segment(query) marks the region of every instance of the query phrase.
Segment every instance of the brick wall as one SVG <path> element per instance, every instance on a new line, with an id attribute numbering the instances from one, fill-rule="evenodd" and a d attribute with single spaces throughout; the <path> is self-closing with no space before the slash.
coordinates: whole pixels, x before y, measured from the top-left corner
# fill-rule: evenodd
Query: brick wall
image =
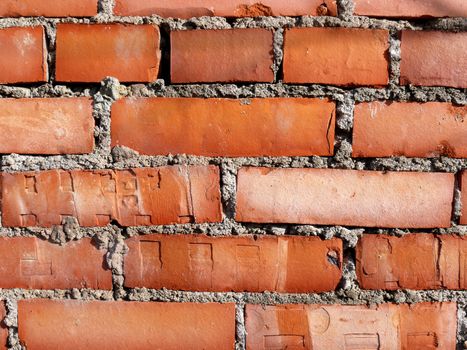
<path id="1" fill-rule="evenodd" d="M 1 0 L 0 5 L 0 158 L 1 169 L 0 286 L 0 349 L 316 349 L 467 349 L 467 2 L 460 0 L 300 0 L 230 1 L 196 0 Z"/>

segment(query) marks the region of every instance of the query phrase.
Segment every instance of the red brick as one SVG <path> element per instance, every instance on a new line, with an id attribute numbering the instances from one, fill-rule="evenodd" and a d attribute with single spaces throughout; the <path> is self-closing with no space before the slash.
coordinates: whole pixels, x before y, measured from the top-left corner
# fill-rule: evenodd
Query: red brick
<path id="1" fill-rule="evenodd" d="M 8 348 L 7 343 L 8 345 L 8 330 L 3 320 L 6 316 L 6 311 L 4 302 L 0 302 L 0 349 L 2 349 L 7 350 Z"/>
<path id="2" fill-rule="evenodd" d="M 330 291 L 335 289 L 342 275 L 342 241 L 337 239 L 323 241 L 316 237 L 284 237 L 262 236 L 221 237 L 215 238 L 202 235 L 151 235 L 131 238 L 126 241 L 130 251 L 125 258 L 125 286 L 132 288 L 137 287 L 144 287 L 157 289 L 166 288 L 174 290 L 256 292 L 267 291 L 298 293 Z"/>
<path id="3" fill-rule="evenodd" d="M 440 103 L 436 102 L 422 103 L 374 102 L 370 103 L 364 103 L 356 105 L 354 115 L 353 144 L 353 157 L 383 157 L 396 156 L 419 157 L 436 157 L 442 155 L 452 157 L 467 157 L 467 121 L 467 106 L 456 107 L 448 103 Z"/>
<path id="4" fill-rule="evenodd" d="M 97 0 L 62 0 L 54 1 L 52 5 L 49 1 L 39 0 L 2 0 L 0 4 L 0 17 L 28 17 L 33 16 L 56 17 L 85 17 L 97 15 Z"/>
<path id="5" fill-rule="evenodd" d="M 447 32 L 423 31 L 411 31 L 407 30 L 402 32 L 401 39 L 401 73 L 400 84 L 405 85 L 410 84 L 415 85 L 461 87 L 467 87 L 467 56 L 464 54 L 467 50 L 467 32 L 453 33 Z"/>
<path id="6" fill-rule="evenodd" d="M 47 52 L 43 27 L 39 26 L 35 27 L 15 27 L 0 29 L 0 84 L 44 82 L 47 81 L 48 74 L 47 65 Z"/>
<path id="7" fill-rule="evenodd" d="M 94 147 L 94 120 L 92 114 L 92 100 L 88 98 L 48 98 L 26 99 L 9 99 L 0 99 L 0 132 L 3 136 L 0 140 L 0 153 L 39 154 L 76 154 L 92 152 Z"/>
<path id="8" fill-rule="evenodd" d="M 286 30 L 284 46 L 284 83 L 314 83 L 346 86 L 371 85 L 383 86 L 388 84 L 388 68 L 387 51 L 389 47 L 389 34 L 387 30 L 341 28 L 295 28 Z"/>
<path id="9" fill-rule="evenodd" d="M 123 16 L 147 16 L 155 14 L 165 17 L 170 17 L 185 18 L 207 16 L 234 17 L 280 16 L 325 15 L 337 16 L 337 11 L 336 0 L 293 0 L 285 2 L 281 0 L 264 0 L 260 2 L 256 0 L 225 0 L 221 1 L 217 0 L 116 0 L 114 11 L 115 14 Z"/>
<path id="10" fill-rule="evenodd" d="M 84 238 L 62 246 L 31 237 L 17 237 L 13 238 L 0 238 L 0 254 L 2 258 L 2 267 L 0 271 L 0 288 L 56 289 L 87 288 L 108 290 L 112 288 L 112 278 L 110 270 L 104 268 L 104 258 L 105 252 L 99 250 L 92 244 L 90 239 Z"/>
<path id="11" fill-rule="evenodd" d="M 80 171 L 51 171 L 18 173 L 2 173 L 2 203 L 3 225 L 9 227 L 13 226 L 22 227 L 34 226 L 47 227 L 61 224 L 66 217 L 75 217 L 81 226 L 104 226 L 115 220 L 125 226 L 155 225 L 181 223 L 216 222 L 221 221 L 219 169 L 213 166 L 175 166 L 169 167 L 132 169 L 116 171 L 112 170 Z"/>
<path id="12" fill-rule="evenodd" d="M 159 46 L 160 36 L 158 27 L 150 25 L 93 24 L 58 24 L 57 28 L 56 53 L 56 80 L 62 82 L 98 82 L 107 76 L 112 76 L 124 82 L 151 82 L 157 80 L 160 58 L 160 51 Z"/>
<path id="13" fill-rule="evenodd" d="M 445 235 L 436 236 L 429 234 L 419 233 L 398 237 L 382 235 L 365 235 L 360 240 L 357 246 L 357 275 L 360 286 L 364 289 L 384 289 L 388 290 L 407 289 L 467 289 L 467 238 Z"/>
<path id="14" fill-rule="evenodd" d="M 76 350 L 133 349 L 147 350 L 152 349 L 204 349 L 208 350 L 233 349 L 235 341 L 235 304 L 222 304 L 208 303 L 204 304 L 186 303 L 152 303 L 107 301 L 90 301 L 33 299 L 18 301 L 18 329 L 20 341 L 28 350 L 41 349 L 72 349 Z"/>
<path id="15" fill-rule="evenodd" d="M 236 217 L 238 221 L 262 223 L 284 223 L 382 227 L 421 228 L 446 227 L 450 226 L 454 185 L 454 175 L 445 173 L 424 173 L 361 171 L 333 169 L 261 168 L 243 168 L 239 170 L 237 182 L 237 200 Z"/>
<path id="16" fill-rule="evenodd" d="M 112 106 L 112 146 L 124 145 L 143 154 L 165 155 L 170 154 L 190 154 L 208 156 L 285 156 L 332 155 L 334 143 L 335 113 L 335 104 L 327 101 L 316 99 L 290 98 L 246 99 L 239 100 L 227 99 L 163 98 L 143 98 L 137 99 L 130 98 L 120 100 Z"/>
<path id="17" fill-rule="evenodd" d="M 467 3 L 463 0 L 445 0 L 441 3 L 437 0 L 426 0 L 422 1 L 416 0 L 353 0 L 355 6 L 354 13 L 357 15 L 363 15 L 377 17 L 415 18 L 422 17 L 467 17 Z"/>
<path id="18" fill-rule="evenodd" d="M 461 186 L 461 195 L 462 211 L 460 220 L 460 224 L 467 225 L 467 170 L 464 170 L 462 173 L 460 182 Z"/>
<path id="19" fill-rule="evenodd" d="M 171 79 L 173 83 L 210 82 L 273 82 L 274 76 L 272 68 L 273 62 L 273 34 L 272 30 L 252 28 L 254 29 L 205 30 L 171 31 Z"/>

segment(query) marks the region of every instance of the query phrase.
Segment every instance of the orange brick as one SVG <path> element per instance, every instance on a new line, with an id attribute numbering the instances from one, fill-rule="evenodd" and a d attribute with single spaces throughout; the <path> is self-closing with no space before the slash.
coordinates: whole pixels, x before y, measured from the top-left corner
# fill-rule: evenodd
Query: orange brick
<path id="1" fill-rule="evenodd" d="M 260 2 L 253 0 L 188 0 L 116 0 L 116 4 L 114 10 L 115 14 L 123 16 L 147 16 L 155 14 L 164 17 L 170 17 L 185 18 L 206 16 L 239 17 L 276 16 L 327 15 L 336 16 L 337 12 L 336 0 L 293 0 L 285 2 L 281 0 L 264 0 Z"/>
<path id="2" fill-rule="evenodd" d="M 104 226 L 115 220 L 125 226 L 155 225 L 181 223 L 216 222 L 221 221 L 219 169 L 213 166 L 174 166 L 169 167 L 132 169 L 116 171 L 112 170 L 80 171 L 52 171 L 17 173 L 13 174 L 3 173 L 2 178 L 2 203 L 3 225 L 9 227 L 24 227 L 33 226 L 48 227 L 61 224 L 66 217 L 75 217 L 81 226 Z"/>
<path id="3" fill-rule="evenodd" d="M 8 330 L 3 320 L 6 316 L 6 311 L 4 302 L 0 302 L 0 349 L 8 350 Z"/>
<path id="4" fill-rule="evenodd" d="M 357 275 L 360 286 L 364 289 L 383 289 L 387 290 L 408 289 L 467 289 L 467 238 L 444 235 L 436 236 L 429 234 L 419 233 L 398 237 L 382 235 L 366 235 L 361 238 L 357 246 Z"/>
<path id="5" fill-rule="evenodd" d="M 422 303 L 411 305 L 384 304 L 371 307 L 360 305 L 294 305 L 272 306 L 246 305 L 246 349 L 251 350 L 284 349 L 301 349 L 305 350 L 318 349 L 380 349 L 403 350 L 438 348 L 442 349 L 452 349 L 456 348 L 457 308 L 455 303 Z"/>
<path id="6" fill-rule="evenodd" d="M 158 27 L 150 25 L 93 24 L 57 24 L 56 55 L 56 77 L 59 82 L 99 82 L 107 76 L 112 76 L 124 82 L 151 82 L 157 79 L 159 69 L 160 55 L 159 43 L 160 37 Z"/>
<path id="7" fill-rule="evenodd" d="M 323 241 L 316 237 L 284 237 L 260 236 L 255 238 L 251 236 L 213 238 L 202 235 L 151 235 L 131 238 L 126 241 L 130 251 L 125 258 L 125 287 L 144 287 L 157 289 L 166 288 L 176 290 L 209 291 L 245 291 L 252 292 L 271 291 L 297 293 L 318 292 L 334 290 L 341 279 L 342 253 L 342 241 L 337 239 Z"/>
<path id="8" fill-rule="evenodd" d="M 45 36 L 43 27 L 40 26 L 36 27 L 15 27 L 0 29 L 0 84 L 44 82 L 47 81 L 48 74 L 47 65 L 47 51 L 45 43 Z"/>
<path id="9" fill-rule="evenodd" d="M 400 84 L 405 85 L 410 84 L 415 85 L 459 87 L 457 88 L 467 87 L 467 57 L 465 53 L 467 50 L 467 32 L 454 33 L 446 32 L 424 31 L 411 31 L 407 30 L 402 32 L 401 41 L 401 73 Z"/>
<path id="10" fill-rule="evenodd" d="M 389 47 L 389 34 L 387 30 L 340 28 L 295 28 L 286 30 L 284 45 L 284 83 L 314 83 L 346 86 L 371 85 L 382 86 L 388 84 L 389 74 L 387 56 L 387 51 Z"/>
<path id="11" fill-rule="evenodd" d="M 422 1 L 416 0 L 353 0 L 355 6 L 354 13 L 358 15 L 363 15 L 377 17 L 415 18 L 422 17 L 467 17 L 467 3 L 463 0 L 445 0 L 441 3 L 437 0 L 426 0 Z"/>
<path id="12" fill-rule="evenodd" d="M 171 31 L 171 79 L 173 83 L 210 82 L 271 82 L 275 79 L 272 68 L 273 62 L 273 34 L 272 30 L 252 28 L 253 29 L 205 30 Z"/>
<path id="13" fill-rule="evenodd" d="M 238 221 L 262 223 L 283 223 L 337 225 L 379 227 L 421 228 L 450 227 L 454 185 L 454 175 L 442 173 L 423 173 L 362 171 L 331 169 L 243 168 L 239 170 L 237 182 L 237 200 L 236 217 Z"/>
<path id="14" fill-rule="evenodd" d="M 460 224 L 467 225 L 467 170 L 464 170 L 462 173 L 460 182 L 461 186 L 461 194 L 462 212 L 460 220 Z"/>
<path id="15" fill-rule="evenodd" d="M 357 104 L 354 113 L 353 146 L 353 157 L 383 157 L 396 156 L 419 157 L 436 157 L 442 155 L 452 157 L 467 157 L 467 123 L 463 121 L 467 119 L 467 106 L 456 107 L 451 104 L 434 102 L 422 103 L 374 102 Z"/>
<path id="16" fill-rule="evenodd" d="M 92 152 L 94 147 L 94 120 L 92 114 L 92 100 L 88 98 L 57 98 L 9 99 L 0 99 L 0 132 L 3 136 L 0 140 L 0 153 L 36 154 L 75 154 Z"/>
<path id="17" fill-rule="evenodd" d="M 112 288 L 112 278 L 110 270 L 104 268 L 104 252 L 97 249 L 87 237 L 61 246 L 31 237 L 16 237 L 14 238 L 0 238 L 0 254 L 2 258 L 2 267 L 0 271 L 0 288 L 56 289 L 87 288 L 108 290 Z"/>
<path id="18" fill-rule="evenodd" d="M 118 350 L 135 349 L 146 350 L 153 349 L 204 349 L 209 350 L 234 349 L 235 337 L 235 304 L 222 304 L 208 303 L 204 304 L 186 303 L 152 303 L 107 301 L 90 301 L 33 299 L 18 301 L 18 329 L 20 341 L 28 350 L 47 349 L 99 350 L 108 349 Z"/>
<path id="19" fill-rule="evenodd" d="M 168 98 L 135 99 L 130 98 L 120 100 L 112 106 L 112 146 L 124 145 L 143 154 L 165 155 L 170 154 L 192 154 L 196 155 L 237 157 L 242 156 L 287 156 L 332 155 L 334 146 L 335 104 L 330 102 L 317 99 L 289 98 L 254 99 L 243 100 L 223 99 Z"/>
<path id="20" fill-rule="evenodd" d="M 26 17 L 33 16 L 56 17 L 85 17 L 97 15 L 97 0 L 55 0 L 52 5 L 50 2 L 42 0 L 2 0 L 0 4 L 0 17 Z"/>

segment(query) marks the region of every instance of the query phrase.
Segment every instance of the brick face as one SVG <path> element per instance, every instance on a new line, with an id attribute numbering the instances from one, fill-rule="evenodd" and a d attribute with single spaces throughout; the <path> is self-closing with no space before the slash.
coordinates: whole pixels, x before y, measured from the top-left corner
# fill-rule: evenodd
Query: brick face
<path id="1" fill-rule="evenodd" d="M 313 83 L 348 86 L 355 85 L 375 85 L 382 86 L 388 84 L 388 70 L 387 51 L 389 47 L 389 34 L 387 30 L 336 28 L 294 28 L 285 30 L 284 49 L 284 83 Z"/>
<path id="2" fill-rule="evenodd" d="M 265 237 L 255 238 L 251 236 L 214 238 L 197 235 L 151 235 L 127 240 L 129 252 L 125 259 L 125 286 L 130 287 L 144 287 L 158 289 L 165 288 L 177 290 L 212 291 L 246 291 L 253 292 L 270 291 L 299 293 L 327 291 L 335 289 L 341 277 L 342 255 L 342 242 L 336 239 L 324 241 L 316 237 Z"/>
<path id="3" fill-rule="evenodd" d="M 459 87 L 457 88 L 467 87 L 467 56 L 464 54 L 467 49 L 467 32 L 454 33 L 429 31 L 411 31 L 407 30 L 402 32 L 401 39 L 401 75 L 400 84 L 405 85 L 410 84 L 415 85 Z"/>
<path id="4" fill-rule="evenodd" d="M 381 227 L 422 228 L 450 226 L 454 184 L 454 174 L 431 173 L 387 172 L 342 170 L 332 169 L 289 169 L 243 168 L 238 173 L 236 217 L 238 221 L 264 223 L 287 223 Z"/>
<path id="5" fill-rule="evenodd" d="M 66 217 L 75 217 L 81 226 L 104 226 L 115 220 L 125 226 L 154 225 L 176 223 L 215 222 L 221 220 L 218 168 L 198 166 L 191 167 L 175 166 L 157 168 L 133 169 L 118 171 L 109 170 L 91 171 L 53 171 L 7 174 L 2 174 L 2 218 L 4 226 L 28 227 L 33 226 L 48 227 L 61 224 Z"/>
<path id="6" fill-rule="evenodd" d="M 432 102 L 426 103 L 387 103 L 377 102 L 357 104 L 354 112 L 353 147 L 353 157 L 383 157 L 396 156 L 419 157 L 436 157 L 440 155 L 459 158 L 467 157 L 467 122 L 467 106 L 457 106 L 447 103 Z"/>
<path id="7" fill-rule="evenodd" d="M 461 187 L 461 195 L 462 211 L 460 221 L 461 224 L 467 225 L 467 170 L 464 170 L 461 175 L 460 185 Z"/>
<path id="8" fill-rule="evenodd" d="M 61 82 L 98 82 L 107 76 L 112 76 L 124 82 L 151 82 L 157 79 L 159 68 L 160 55 L 159 44 L 160 37 L 158 28 L 151 25 L 91 24 L 58 24 L 57 28 L 56 51 L 56 79 Z"/>
<path id="9" fill-rule="evenodd" d="M 8 337 L 8 330 L 5 325 L 4 320 L 4 319 L 6 315 L 6 311 L 4 302 L 0 302 L 0 348 L 5 350 L 9 347 L 7 347 Z"/>
<path id="10" fill-rule="evenodd" d="M 0 4 L 0 17 L 26 17 L 33 16 L 56 17 L 82 17 L 93 16 L 97 14 L 97 0 L 60 0 L 54 1 L 53 6 L 49 2 L 42 0 L 23 0 L 19 1 L 15 0 L 3 0 Z"/>
<path id="11" fill-rule="evenodd" d="M 214 350 L 221 349 L 233 349 L 235 340 L 235 308 L 233 304 L 158 303 L 84 301 L 33 299 L 18 301 L 18 331 L 20 340 L 29 350 L 40 349 L 62 349 L 66 348 L 94 350 L 101 349 L 151 349 L 160 348 L 173 350 L 183 348 Z"/>
<path id="12" fill-rule="evenodd" d="M 189 154 L 209 156 L 260 156 L 265 155 L 278 156 L 332 155 L 334 144 L 335 104 L 324 100 L 299 98 L 249 99 L 236 100 L 228 99 L 158 98 L 148 99 L 129 99 L 119 100 L 112 108 L 112 146 L 123 145 L 135 150 L 142 154 Z"/>
<path id="13" fill-rule="evenodd" d="M 47 64 L 47 50 L 45 44 L 44 29 L 40 26 L 34 27 L 13 27 L 0 29 L 0 84 L 23 83 L 43 82 L 47 80 L 48 75 Z"/>
<path id="14" fill-rule="evenodd" d="M 273 62 L 273 32 L 270 30 L 253 28 L 253 29 L 205 30 L 171 31 L 171 82 L 176 83 L 215 82 L 273 82 L 274 76 L 272 68 Z"/>

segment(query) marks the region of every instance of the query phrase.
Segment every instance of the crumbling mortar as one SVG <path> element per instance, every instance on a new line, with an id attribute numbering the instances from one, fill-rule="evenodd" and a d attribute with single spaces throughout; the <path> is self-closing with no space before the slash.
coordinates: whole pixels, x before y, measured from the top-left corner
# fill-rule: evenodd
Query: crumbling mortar
<path id="1" fill-rule="evenodd" d="M 238 350 L 245 350 L 246 348 L 246 337 L 247 331 L 246 333 L 245 318 L 245 304 L 240 302 L 235 305 L 236 317 L 235 316 L 236 324 L 236 340 L 235 349 Z"/>

